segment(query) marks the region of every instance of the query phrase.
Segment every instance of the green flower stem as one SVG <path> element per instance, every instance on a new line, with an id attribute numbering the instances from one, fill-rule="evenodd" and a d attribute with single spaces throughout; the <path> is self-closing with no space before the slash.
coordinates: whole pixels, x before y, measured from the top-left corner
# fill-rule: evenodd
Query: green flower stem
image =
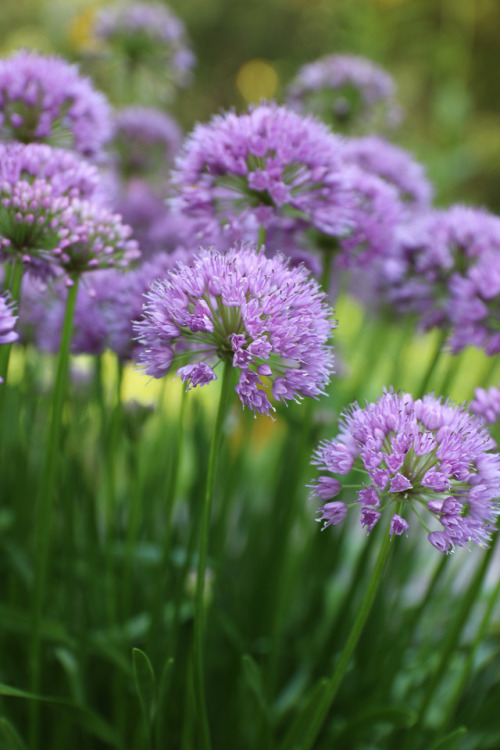
<path id="1" fill-rule="evenodd" d="M 397 733 L 395 746 L 400 750 L 406 750 L 412 746 L 413 739 L 421 733 L 421 727 L 429 706 L 443 677 L 447 672 L 449 663 L 455 651 L 473 605 L 478 597 L 495 548 L 496 541 L 498 537 L 498 533 L 494 542 L 484 555 L 483 559 L 470 583 L 453 620 L 444 641 L 440 643 L 440 660 L 430 680 L 418 710 L 419 720 L 408 733 L 404 742 L 401 742 L 401 733 Z"/>
<path id="2" fill-rule="evenodd" d="M 260 226 L 259 229 L 258 236 L 257 245 L 259 249 L 263 247 L 265 245 L 266 239 L 266 229 L 262 226 Z"/>
<path id="3" fill-rule="evenodd" d="M 462 632 L 473 605 L 478 597 L 495 547 L 494 542 L 484 555 L 482 560 L 468 588 L 444 641 L 440 646 L 441 657 L 438 665 L 424 695 L 419 711 L 420 720 L 423 719 L 440 682 L 447 671 L 448 664 L 458 644 Z"/>
<path id="4" fill-rule="evenodd" d="M 178 419 L 172 442 L 171 461 L 166 480 L 165 493 L 165 510 L 164 531 L 162 545 L 162 552 L 156 584 L 156 588 L 147 645 L 148 652 L 157 640 L 158 631 L 160 626 L 164 600 L 163 592 L 165 573 L 168 567 L 169 556 L 171 551 L 170 543 L 173 509 L 178 488 L 179 470 L 182 459 L 183 439 L 185 427 L 185 420 L 187 396 L 187 390 L 183 388 L 181 394 Z"/>
<path id="5" fill-rule="evenodd" d="M 365 595 L 346 643 L 335 668 L 326 693 L 319 703 L 306 735 L 300 746 L 302 750 L 311 750 L 332 705 L 336 696 L 356 646 L 360 638 L 369 615 L 379 587 L 390 550 L 390 534 L 388 529 L 376 561 L 372 576 L 367 588 Z"/>
<path id="6" fill-rule="evenodd" d="M 451 355 L 442 381 L 439 387 L 439 393 L 444 396 L 448 396 L 452 387 L 455 383 L 465 356 L 465 349 L 458 355 Z"/>
<path id="7" fill-rule="evenodd" d="M 51 408 L 51 416 L 39 496 L 35 516 L 35 573 L 32 614 L 32 632 L 30 656 L 30 688 L 33 693 L 39 693 L 41 670 L 41 623 L 47 585 L 47 575 L 51 544 L 53 507 L 55 498 L 55 489 L 57 462 L 60 455 L 60 438 L 63 409 L 67 387 L 70 347 L 78 285 L 77 279 L 74 285 L 68 288 L 68 292 L 60 346 L 57 362 L 56 375 Z M 39 711 L 37 702 L 33 701 L 31 705 L 32 710 L 30 730 L 30 748 L 34 750 L 38 747 L 40 738 L 38 728 Z"/>
<path id="8" fill-rule="evenodd" d="M 23 265 L 20 259 L 16 259 L 12 268 L 9 281 L 9 290 L 11 299 L 18 305 L 20 297 L 21 286 L 23 271 Z M 10 355 L 12 344 L 4 344 L 0 349 L 0 377 L 4 381 L 0 389 L 0 418 L 3 412 L 3 408 L 4 396 L 7 378 Z"/>
<path id="9" fill-rule="evenodd" d="M 331 250 L 324 250 L 322 254 L 322 272 L 320 281 L 320 285 L 324 293 L 329 297 L 330 284 L 331 278 L 331 274 L 333 258 Z"/>
<path id="10" fill-rule="evenodd" d="M 205 490 L 200 535 L 195 600 L 194 645 L 193 653 L 195 690 L 201 739 L 200 747 L 204 750 L 210 750 L 211 744 L 205 697 L 204 680 L 203 648 L 205 579 L 210 521 L 215 484 L 217 462 L 224 420 L 230 403 L 232 372 L 233 368 L 231 362 L 225 362 L 223 371 L 218 409 L 211 443 Z"/>
<path id="11" fill-rule="evenodd" d="M 500 596 L 500 576 L 496 585 L 489 597 L 486 609 L 481 622 L 462 669 L 462 673 L 457 681 L 453 695 L 451 700 L 447 707 L 441 726 L 441 731 L 445 732 L 453 717 L 457 705 L 463 692 L 467 685 L 473 668 L 478 649 L 488 631 L 495 606 Z"/>
<path id="12" fill-rule="evenodd" d="M 419 387 L 415 394 L 415 398 L 422 398 L 425 394 L 434 374 L 445 344 L 448 334 L 446 330 L 440 331 L 440 332 L 436 342 L 434 350 Z"/>

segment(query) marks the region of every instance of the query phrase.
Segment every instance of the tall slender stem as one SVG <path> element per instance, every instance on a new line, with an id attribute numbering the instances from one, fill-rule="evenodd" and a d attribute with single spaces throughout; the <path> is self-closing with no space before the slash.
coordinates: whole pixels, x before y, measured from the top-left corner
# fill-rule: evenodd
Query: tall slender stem
<path id="1" fill-rule="evenodd" d="M 440 332 L 435 347 L 433 354 L 415 397 L 417 398 L 421 398 L 425 395 L 428 386 L 435 372 L 437 364 L 439 360 L 448 334 L 446 330 Z"/>
<path id="2" fill-rule="evenodd" d="M 39 692 L 41 669 L 41 623 L 47 583 L 47 573 L 51 542 L 52 519 L 57 462 L 60 452 L 59 448 L 63 408 L 67 389 L 69 354 L 78 286 L 77 280 L 68 290 L 60 347 L 58 356 L 55 383 L 52 399 L 51 416 L 39 496 L 36 512 L 35 539 L 35 574 L 32 619 L 32 633 L 30 659 L 31 691 L 35 693 Z M 38 704 L 33 702 L 32 720 L 30 725 L 31 738 L 30 747 L 34 750 L 38 747 L 39 740 L 38 725 Z"/>
<path id="3" fill-rule="evenodd" d="M 196 584 L 195 607 L 194 640 L 194 674 L 196 698 L 203 750 L 210 750 L 211 746 L 210 733 L 206 706 L 204 684 L 203 644 L 205 579 L 210 521 L 215 483 L 216 469 L 223 424 L 230 400 L 230 390 L 232 370 L 232 362 L 225 362 L 223 371 L 218 409 L 211 443 L 204 498 L 200 536 Z"/>
<path id="4" fill-rule="evenodd" d="M 301 750 L 307 750 L 311 749 L 337 694 L 351 658 L 362 633 L 376 596 L 381 580 L 390 549 L 390 533 L 387 531 L 374 567 L 373 573 L 354 623 L 346 643 L 335 668 L 327 690 L 323 698 L 318 705 L 316 712 L 312 720 L 307 733 L 301 745 Z"/>

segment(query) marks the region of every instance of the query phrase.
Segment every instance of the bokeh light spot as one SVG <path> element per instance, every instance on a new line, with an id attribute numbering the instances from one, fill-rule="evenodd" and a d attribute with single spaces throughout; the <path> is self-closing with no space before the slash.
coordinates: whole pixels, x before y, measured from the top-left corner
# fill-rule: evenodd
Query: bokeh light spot
<path id="1" fill-rule="evenodd" d="M 248 102 L 259 102 L 263 99 L 271 99 L 274 95 L 276 91 L 278 83 L 278 74 L 271 64 L 261 59 L 253 59 L 243 64 L 239 70 L 236 77 L 236 83 L 237 87 L 244 99 Z"/>

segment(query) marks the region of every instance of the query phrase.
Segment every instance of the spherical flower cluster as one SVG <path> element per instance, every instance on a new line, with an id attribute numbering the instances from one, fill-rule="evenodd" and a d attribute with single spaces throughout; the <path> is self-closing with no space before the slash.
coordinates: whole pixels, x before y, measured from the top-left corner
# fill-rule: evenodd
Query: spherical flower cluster
<path id="1" fill-rule="evenodd" d="M 365 132 L 399 124 L 401 117 L 401 110 L 395 101 L 395 85 L 391 76 L 368 59 L 352 55 L 328 55 L 302 67 L 287 89 L 286 102 L 294 109 L 311 113 L 319 117 L 337 129 L 353 132 Z"/>
<path id="2" fill-rule="evenodd" d="M 0 144 L 0 247 L 4 257 L 20 256 L 38 274 L 50 274 L 51 269 L 47 262 L 61 255 L 67 243 L 69 222 L 74 221 L 72 207 L 74 202 L 86 198 L 99 199 L 99 178 L 96 169 L 74 154 L 42 144 Z"/>
<path id="3" fill-rule="evenodd" d="M 110 108 L 103 94 L 96 91 L 89 80 L 81 76 L 77 67 L 55 56 L 46 56 L 22 50 L 9 58 L 0 61 L 0 139 L 25 143 L 44 142 L 75 150 L 87 157 L 96 157 L 111 134 Z"/>
<path id="4" fill-rule="evenodd" d="M 500 250 L 500 219 L 483 210 L 457 205 L 445 210 L 428 212 L 399 227 L 395 254 L 388 256 L 381 268 L 380 278 L 390 302 L 402 313 L 411 312 L 419 315 L 421 326 L 427 329 L 436 326 L 447 328 L 453 326 L 467 330 L 467 343 L 487 344 L 483 329 L 473 330 L 475 322 L 488 318 L 487 306 L 479 300 L 484 291 L 485 299 L 493 299 L 495 257 Z M 484 276 L 485 288 L 480 281 Z M 460 349 L 458 339 L 454 345 Z"/>
<path id="5" fill-rule="evenodd" d="M 364 170 L 380 177 L 397 189 L 401 201 L 411 210 L 420 210 L 429 208 L 433 195 L 433 188 L 426 176 L 424 168 L 405 150 L 375 135 L 356 138 L 347 138 L 344 143 L 344 152 L 346 160 L 357 165 Z"/>
<path id="6" fill-rule="evenodd" d="M 350 185 L 354 195 L 354 202 L 352 212 L 352 226 L 349 232 L 333 244 L 333 256 L 339 268 L 349 268 L 359 270 L 367 270 L 375 262 L 395 251 L 396 234 L 395 229 L 404 218 L 404 208 L 396 189 L 376 175 L 365 171 L 359 167 L 351 166 L 348 171 Z M 327 247 L 330 238 L 323 236 L 318 241 L 319 246 Z"/>
<path id="7" fill-rule="evenodd" d="M 461 274 L 456 273 L 451 276 L 448 286 L 449 293 L 448 310 L 451 332 L 449 343 L 452 351 L 457 352 L 470 345 L 482 348 L 490 356 L 500 353 L 500 249 L 498 241 L 496 246 L 492 246 L 478 258 L 476 263 Z M 496 239 L 500 240 L 500 233 Z M 500 230 L 500 218 L 498 224 Z"/>
<path id="8" fill-rule="evenodd" d="M 392 512 L 391 535 L 406 533 L 409 527 L 408 510 L 412 510 L 427 531 L 429 540 L 440 552 L 450 552 L 457 546 L 467 546 L 470 541 L 482 545 L 488 542 L 500 509 L 500 454 L 488 452 L 497 446 L 480 421 L 465 408 L 429 395 L 416 401 L 407 393 L 396 394 L 390 390 L 374 403 L 369 403 L 363 408 L 355 404 L 342 415 L 339 438 L 319 444 L 313 460 L 323 474 L 315 481 L 313 493 L 325 503 L 319 513 L 326 526 L 341 523 L 350 506 L 333 499 L 342 489 L 340 477 L 359 470 L 365 475 L 365 484 L 359 489 L 355 503 L 361 504 L 361 523 L 370 533 L 384 511 Z M 441 524 L 433 531 L 427 526 L 429 522 Z"/>
<path id="9" fill-rule="evenodd" d="M 225 233 L 231 242 L 240 239 L 256 241 L 260 227 L 269 230 L 300 230 L 311 227 L 330 235 L 339 236 L 346 232 L 349 226 L 352 197 L 342 159 L 342 142 L 318 121 L 272 104 L 264 104 L 250 109 L 248 113 L 240 115 L 231 112 L 216 116 L 207 124 L 199 124 L 186 140 L 173 173 L 173 182 L 179 193 L 174 202 L 176 208 L 197 219 L 203 239 L 220 243 Z"/>
<path id="10" fill-rule="evenodd" d="M 217 378 L 215 370 L 222 362 L 230 364 L 240 372 L 236 391 L 243 405 L 261 413 L 269 414 L 273 408 L 266 392 L 269 383 L 275 401 L 283 401 L 321 394 L 333 371 L 333 357 L 328 341 L 333 326 L 332 313 L 317 285 L 302 267 L 290 268 L 280 255 L 269 259 L 251 247 L 234 247 L 225 255 L 213 250 L 202 250 L 189 266 L 181 264 L 164 279 L 153 284 L 144 307 L 144 317 L 135 327 L 142 348 L 139 361 L 154 378 L 163 377 L 173 366 L 188 388 L 204 385 Z"/>
<path id="11" fill-rule="evenodd" d="M 471 411 L 484 422 L 492 424 L 498 422 L 500 417 L 500 387 L 491 386 L 490 388 L 486 389 L 480 387 L 475 390 L 475 397 L 470 406 Z"/>
<path id="12" fill-rule="evenodd" d="M 123 224 L 120 215 L 112 213 L 106 208 L 93 202 L 74 199 L 64 214 L 64 227 L 59 233 L 61 240 L 58 247 L 50 253 L 67 275 L 69 281 L 73 277 L 86 271 L 113 267 L 126 268 L 133 261 L 141 257 L 137 241 L 132 238 L 132 230 L 130 226 Z"/>
<path id="13" fill-rule="evenodd" d="M 143 62 L 148 61 L 160 63 L 174 85 L 184 86 L 189 83 L 194 62 L 194 56 L 188 45 L 184 24 L 165 4 L 157 2 L 126 2 L 100 9 L 97 15 L 95 31 L 97 37 L 105 40 L 134 62 Z"/>
<path id="14" fill-rule="evenodd" d="M 173 163 L 174 158 L 180 148 L 182 140 L 182 133 L 180 127 L 172 117 L 160 110 L 154 108 L 138 107 L 129 107 L 118 110 L 115 116 L 115 134 L 113 142 L 114 150 L 118 158 L 118 164 L 121 174 L 126 177 L 137 175 L 151 175 L 160 170 L 165 176 Z"/>

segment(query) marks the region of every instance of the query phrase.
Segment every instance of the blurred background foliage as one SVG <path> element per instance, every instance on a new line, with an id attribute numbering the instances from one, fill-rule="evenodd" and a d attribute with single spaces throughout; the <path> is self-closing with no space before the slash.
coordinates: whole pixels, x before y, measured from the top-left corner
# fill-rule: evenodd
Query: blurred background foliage
<path id="1" fill-rule="evenodd" d="M 440 206 L 459 201 L 482 206 L 500 214 L 500 107 L 498 68 L 500 41 L 500 2 L 496 0 L 171 0 L 168 5 L 184 20 L 198 61 L 192 86 L 180 94 L 170 109 L 188 131 L 196 121 L 205 121 L 215 112 L 227 107 L 244 108 L 248 101 L 259 101 L 262 97 L 282 100 L 283 90 L 301 65 L 333 52 L 360 54 L 383 66 L 395 79 L 406 118 L 394 138 L 425 164 L 436 187 L 436 201 Z M 99 47 L 91 32 L 95 10 L 106 3 L 87 0 L 2 0 L 0 51 L 4 55 L 21 46 L 56 52 L 80 63 L 84 71 L 95 76 L 98 84 L 105 87 L 106 75 L 99 79 Z"/>

